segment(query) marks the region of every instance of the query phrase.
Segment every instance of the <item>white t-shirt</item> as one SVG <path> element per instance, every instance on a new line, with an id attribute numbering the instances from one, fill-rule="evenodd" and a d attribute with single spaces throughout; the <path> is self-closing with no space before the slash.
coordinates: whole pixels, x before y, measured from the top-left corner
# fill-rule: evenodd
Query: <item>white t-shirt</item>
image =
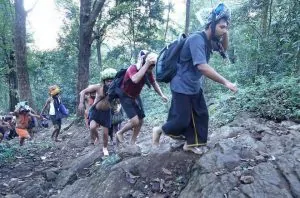
<path id="1" fill-rule="evenodd" d="M 49 115 L 55 115 L 55 109 L 54 104 L 54 100 L 52 99 L 50 103 Z"/>

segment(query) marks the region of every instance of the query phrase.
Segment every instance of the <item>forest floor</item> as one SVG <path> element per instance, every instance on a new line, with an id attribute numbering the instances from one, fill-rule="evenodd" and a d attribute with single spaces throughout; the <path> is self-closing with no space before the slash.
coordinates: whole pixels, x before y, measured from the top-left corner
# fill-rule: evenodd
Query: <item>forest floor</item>
<path id="1" fill-rule="evenodd" d="M 75 124 L 60 134 L 61 142 L 52 142 L 51 137 L 51 128 L 40 130 L 33 139 L 29 141 L 22 147 L 18 146 L 18 138 L 2 142 L 2 151 L 0 160 L 0 197 L 12 198 L 23 197 L 126 197 L 222 197 L 273 197 L 273 193 L 277 193 L 276 197 L 300 197 L 300 125 L 289 121 L 278 123 L 246 115 L 242 115 L 228 125 L 210 132 L 210 140 L 208 146 L 208 152 L 201 156 L 191 153 L 182 151 L 183 142 L 173 140 L 163 135 L 160 148 L 152 148 L 151 140 L 152 136 L 152 123 L 147 123 L 143 126 L 136 146 L 131 146 L 128 142 L 131 136 L 131 131 L 125 135 L 126 143 L 118 146 L 114 144 L 109 145 L 110 157 L 104 157 L 102 151 L 102 141 L 97 145 L 90 145 L 89 131 L 84 127 Z M 62 128 L 69 126 L 70 122 L 66 120 Z"/>

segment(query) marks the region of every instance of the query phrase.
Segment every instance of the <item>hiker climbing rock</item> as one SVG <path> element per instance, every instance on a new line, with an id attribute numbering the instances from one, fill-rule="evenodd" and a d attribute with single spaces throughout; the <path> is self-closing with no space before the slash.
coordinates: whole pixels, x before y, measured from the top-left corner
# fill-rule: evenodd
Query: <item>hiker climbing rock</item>
<path id="1" fill-rule="evenodd" d="M 50 86 L 48 90 L 49 92 L 50 97 L 47 100 L 41 112 L 41 117 L 46 108 L 49 108 L 49 112 L 50 118 L 54 127 L 51 137 L 54 141 L 59 142 L 62 140 L 58 139 L 58 136 L 60 132 L 62 123 L 62 119 L 64 116 L 62 112 L 60 112 L 59 105 L 62 103 L 60 95 L 60 88 L 56 85 L 52 85 L 54 86 Z"/>
<path id="2" fill-rule="evenodd" d="M 159 145 L 159 140 L 162 133 L 173 138 L 186 139 L 183 149 L 187 151 L 191 151 L 198 154 L 202 154 L 203 150 L 201 146 L 206 145 L 208 132 L 208 112 L 201 87 L 201 77 L 203 75 L 223 85 L 235 93 L 237 91 L 237 87 L 214 70 L 208 63 L 212 50 L 221 50 L 219 49 L 212 49 L 212 42 L 218 42 L 222 45 L 222 49 L 226 50 L 228 46 L 228 27 L 230 19 L 230 10 L 223 4 L 219 4 L 210 15 L 204 31 L 202 32 L 197 32 L 189 36 L 182 47 L 180 54 L 180 59 L 177 66 L 177 72 L 171 81 L 172 100 L 167 122 L 161 127 L 153 127 L 153 145 Z"/>
<path id="3" fill-rule="evenodd" d="M 123 134 L 129 130 L 133 129 L 133 134 L 131 140 L 131 144 L 135 144 L 138 135 L 141 129 L 145 115 L 142 102 L 140 95 L 141 91 L 145 84 L 149 86 L 152 85 L 155 91 L 162 97 L 163 101 L 167 102 L 168 98 L 163 94 L 159 86 L 155 80 L 152 71 L 155 65 L 157 59 L 157 55 L 149 52 L 145 50 L 141 50 L 139 54 L 137 63 L 130 66 L 127 70 L 124 77 L 121 87 L 121 92 L 119 95 L 119 97 L 122 107 L 130 120 L 117 132 L 117 138 L 119 142 L 124 142 Z"/>
<path id="4" fill-rule="evenodd" d="M 31 108 L 28 106 L 26 101 L 22 101 L 24 102 L 19 102 L 15 107 L 15 111 L 11 113 L 16 116 L 16 126 L 15 128 L 18 135 L 20 139 L 20 146 L 23 146 L 24 144 L 25 139 L 29 139 L 31 137 L 28 131 L 30 117 L 33 118 L 35 117 L 36 118 L 42 119 L 41 116 L 34 114 L 31 112 Z"/>
<path id="5" fill-rule="evenodd" d="M 97 130 L 98 127 L 103 126 L 103 152 L 105 156 L 108 156 L 109 154 L 107 147 L 108 145 L 108 137 L 109 129 L 111 125 L 111 108 L 110 104 L 108 100 L 107 92 L 108 88 L 117 72 L 114 68 L 108 68 L 101 72 L 102 83 L 88 86 L 88 87 L 80 92 L 80 100 L 78 108 L 80 112 L 84 112 L 84 98 L 87 93 L 96 92 L 96 95 L 94 103 L 89 110 L 89 124 L 91 140 L 91 143 L 94 144 L 99 140 L 99 136 Z"/>

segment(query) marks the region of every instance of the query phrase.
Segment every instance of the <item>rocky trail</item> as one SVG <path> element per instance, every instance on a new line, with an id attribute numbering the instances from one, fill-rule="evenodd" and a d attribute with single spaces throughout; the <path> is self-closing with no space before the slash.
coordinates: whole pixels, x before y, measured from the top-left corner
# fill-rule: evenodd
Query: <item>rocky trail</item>
<path id="1" fill-rule="evenodd" d="M 179 142 L 163 136 L 160 147 L 155 149 L 151 145 L 152 126 L 147 122 L 143 127 L 136 146 L 126 144 L 119 146 L 109 145 L 110 156 L 106 158 L 102 157 L 102 144 L 93 146 L 89 144 L 89 134 L 88 130 L 75 124 L 61 134 L 62 142 L 55 143 L 50 140 L 51 129 L 45 129 L 39 132 L 32 141 L 27 141 L 24 147 L 19 148 L 17 138 L 0 144 L 12 149 L 1 154 L 0 163 L 0 197 L 13 198 L 26 197 L 57 197 L 66 198 L 70 197 L 87 198 L 115 198 L 119 197 L 126 198 L 161 198 L 165 197 L 196 198 L 231 198 L 239 197 L 243 198 L 256 197 L 296 198 L 300 197 L 300 125 L 289 121 L 277 123 L 259 118 L 243 113 L 236 117 L 234 121 L 225 126 L 211 131 L 208 146 L 208 151 L 201 156 L 191 153 L 182 151 L 183 142 Z M 129 141 L 131 133 L 130 132 L 124 137 Z"/>

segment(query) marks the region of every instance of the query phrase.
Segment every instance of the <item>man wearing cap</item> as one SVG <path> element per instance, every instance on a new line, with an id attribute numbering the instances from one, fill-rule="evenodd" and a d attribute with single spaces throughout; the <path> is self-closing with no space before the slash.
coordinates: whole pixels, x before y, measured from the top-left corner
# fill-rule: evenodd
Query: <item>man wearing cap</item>
<path id="1" fill-rule="evenodd" d="M 122 92 L 119 97 L 122 107 L 129 119 L 129 120 L 116 134 L 117 139 L 120 143 L 124 141 L 123 134 L 129 130 L 133 129 L 132 137 L 130 143 L 135 144 L 138 135 L 141 129 L 145 115 L 142 102 L 140 95 L 141 91 L 146 83 L 150 87 L 151 84 L 154 89 L 161 97 L 164 102 L 168 102 L 168 99 L 162 92 L 159 86 L 155 80 L 152 71 L 155 65 L 157 59 L 157 55 L 149 52 L 145 50 L 141 50 L 139 54 L 137 63 L 130 66 L 127 70 L 124 77 L 121 87 Z"/>
<path id="2" fill-rule="evenodd" d="M 208 133 L 208 112 L 201 88 L 201 77 L 203 75 L 223 85 L 231 91 L 236 92 L 238 87 L 226 79 L 213 69 L 208 63 L 212 50 L 212 44 L 216 42 L 219 49 L 214 49 L 223 54 L 228 46 L 228 27 L 230 19 L 230 10 L 223 4 L 219 4 L 212 12 L 209 17 L 204 31 L 191 34 L 187 39 L 181 51 L 177 68 L 177 73 L 171 82 L 172 100 L 167 122 L 162 127 L 153 127 L 153 144 L 157 146 L 159 145 L 159 140 L 162 133 L 171 137 L 186 140 L 183 149 L 198 154 L 202 154 L 205 147 L 200 147 L 206 145 Z"/>
<path id="3" fill-rule="evenodd" d="M 84 112 L 84 99 L 86 94 L 89 93 L 96 92 L 96 96 L 93 105 L 90 107 L 88 116 L 89 122 L 90 134 L 92 142 L 90 143 L 94 144 L 99 141 L 99 135 L 96 129 L 101 126 L 103 127 L 103 150 L 104 156 L 108 156 L 109 154 L 107 147 L 108 145 L 108 137 L 109 129 L 111 125 L 111 108 L 110 104 L 108 100 L 107 92 L 110 85 L 117 72 L 114 68 L 107 68 L 101 72 L 101 78 L 103 83 L 98 84 L 90 85 L 85 89 L 80 92 L 80 100 L 78 108 L 81 113 Z"/>

